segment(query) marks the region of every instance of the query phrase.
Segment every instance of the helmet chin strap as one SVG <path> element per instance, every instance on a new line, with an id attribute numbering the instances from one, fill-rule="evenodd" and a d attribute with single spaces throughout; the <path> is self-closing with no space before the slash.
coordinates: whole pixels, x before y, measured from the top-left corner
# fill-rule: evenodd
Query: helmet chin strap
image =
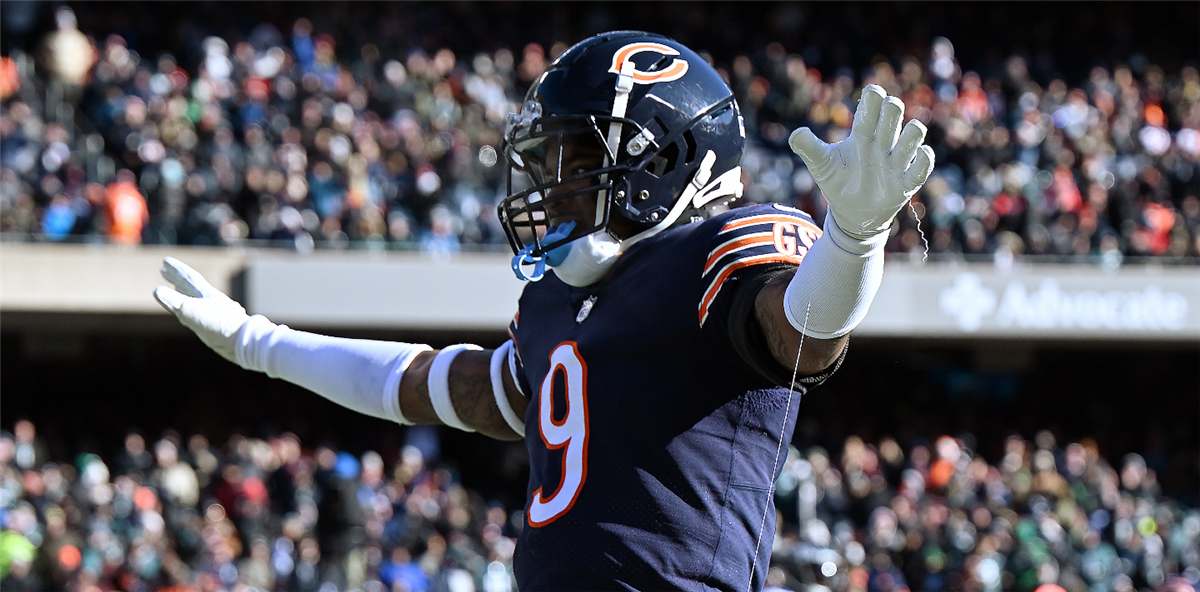
<path id="1" fill-rule="evenodd" d="M 602 165 L 606 168 L 614 162 L 618 153 L 622 127 L 620 120 L 625 117 L 627 109 L 629 97 L 634 85 L 633 74 L 636 65 L 631 61 L 625 61 L 622 65 L 615 84 L 615 94 L 613 106 L 611 113 L 612 118 L 606 139 L 607 151 Z M 595 225 L 599 226 L 603 223 L 608 190 L 600 190 L 597 197 Z M 600 176 L 601 184 L 607 183 L 608 175 L 604 174 Z"/>

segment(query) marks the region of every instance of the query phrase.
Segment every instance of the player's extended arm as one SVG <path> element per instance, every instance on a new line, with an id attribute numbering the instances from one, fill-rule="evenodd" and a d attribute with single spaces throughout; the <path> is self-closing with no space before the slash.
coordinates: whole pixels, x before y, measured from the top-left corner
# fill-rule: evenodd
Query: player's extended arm
<path id="1" fill-rule="evenodd" d="M 894 216 L 925 182 L 933 169 L 934 157 L 932 148 L 922 145 L 927 130 L 919 121 L 911 120 L 901 129 L 904 107 L 902 100 L 887 96 L 881 87 L 869 84 L 863 90 L 849 137 L 832 145 L 819 140 L 808 127 L 796 130 L 788 141 L 794 152 L 802 158 L 830 205 L 824 225 L 824 234 L 813 245 L 792 277 L 782 273 L 766 285 L 756 299 L 756 314 L 776 359 L 790 369 L 796 363 L 801 331 L 805 336 L 799 362 L 800 375 L 813 373 L 830 366 L 844 348 L 849 332 L 863 320 L 879 287 L 883 275 L 884 248 Z"/>
<path id="2" fill-rule="evenodd" d="M 158 287 L 154 293 L 156 300 L 220 356 L 246 369 L 260 372 L 297 384 L 343 406 L 365 414 L 409 425 L 416 423 L 443 424 L 501 439 L 515 440 L 524 435 L 523 417 L 528 403 L 513 381 L 510 357 L 511 341 L 492 351 L 469 345 L 459 345 L 435 351 L 426 345 L 332 337 L 299 331 L 273 323 L 262 315 L 248 316 L 243 307 L 207 282 L 199 273 L 174 258 L 165 258 L 161 275 L 175 287 Z"/>

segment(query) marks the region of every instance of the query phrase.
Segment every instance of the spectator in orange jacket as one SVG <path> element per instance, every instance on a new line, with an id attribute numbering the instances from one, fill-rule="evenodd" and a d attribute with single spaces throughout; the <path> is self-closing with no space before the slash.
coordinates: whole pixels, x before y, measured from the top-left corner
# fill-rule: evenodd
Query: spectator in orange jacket
<path id="1" fill-rule="evenodd" d="M 117 180 L 107 187 L 106 197 L 107 213 L 110 221 L 109 236 L 115 242 L 125 244 L 137 244 L 141 242 L 142 229 L 148 219 L 148 211 L 145 199 L 138 190 L 134 173 L 126 168 L 117 173 Z"/>

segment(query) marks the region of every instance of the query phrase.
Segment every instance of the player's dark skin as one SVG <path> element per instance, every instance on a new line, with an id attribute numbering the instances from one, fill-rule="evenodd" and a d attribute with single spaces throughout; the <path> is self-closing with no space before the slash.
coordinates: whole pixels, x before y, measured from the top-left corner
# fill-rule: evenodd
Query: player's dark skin
<path id="1" fill-rule="evenodd" d="M 784 294 L 794 274 L 794 270 L 775 275 L 760 291 L 755 300 L 755 319 L 759 324 L 776 361 L 786 368 L 795 368 L 798 376 L 814 375 L 834 364 L 848 342 L 848 335 L 832 339 L 820 339 L 803 335 L 790 324 L 784 312 Z M 490 375 L 491 350 L 461 352 L 454 360 L 450 368 L 448 384 L 455 410 L 463 422 L 485 435 L 503 440 L 517 440 L 521 437 L 507 425 L 495 403 Z M 405 416 L 417 423 L 441 424 L 430 401 L 427 383 L 428 374 L 438 349 L 419 354 L 404 374 L 399 387 L 400 404 Z M 548 196 L 547 209 L 553 227 L 574 220 L 578 227 L 590 227 L 594 224 L 597 207 L 597 195 L 584 193 L 553 203 L 553 192 L 564 193 L 584 187 L 591 183 L 587 178 L 556 187 Z M 560 178 L 599 168 L 603 160 L 603 151 L 600 147 L 574 148 L 567 144 L 562 151 L 562 169 L 558 169 L 558 150 L 550 150 L 546 170 L 561 173 Z M 518 391 L 511 376 L 502 371 L 506 395 L 516 413 L 523 417 L 530 401 Z M 623 240 L 634 236 L 641 229 L 621 216 L 611 216 L 608 229 L 615 238 Z"/>

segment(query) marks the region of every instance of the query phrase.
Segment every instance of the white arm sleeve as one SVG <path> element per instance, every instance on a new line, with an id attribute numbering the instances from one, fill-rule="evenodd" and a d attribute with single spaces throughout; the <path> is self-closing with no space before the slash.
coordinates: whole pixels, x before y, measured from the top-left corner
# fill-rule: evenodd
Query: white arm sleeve
<path id="1" fill-rule="evenodd" d="M 263 316 L 255 315 L 245 322 L 237 336 L 236 353 L 238 363 L 245 369 L 263 372 L 274 378 L 279 378 L 306 388 L 340 405 L 361 413 L 407 425 L 413 424 L 403 414 L 400 407 L 398 387 L 403 374 L 417 354 L 432 349 L 427 345 L 331 337 L 293 330 L 284 325 L 276 325 Z"/>
<path id="2" fill-rule="evenodd" d="M 866 315 L 882 280 L 884 259 L 884 248 L 889 235 L 885 232 L 865 240 L 851 238 L 841 230 L 831 216 L 827 214 L 824 226 L 824 233 L 807 253 L 785 292 L 784 311 L 791 325 L 810 337 L 828 339 L 843 336 L 855 328 Z"/>

